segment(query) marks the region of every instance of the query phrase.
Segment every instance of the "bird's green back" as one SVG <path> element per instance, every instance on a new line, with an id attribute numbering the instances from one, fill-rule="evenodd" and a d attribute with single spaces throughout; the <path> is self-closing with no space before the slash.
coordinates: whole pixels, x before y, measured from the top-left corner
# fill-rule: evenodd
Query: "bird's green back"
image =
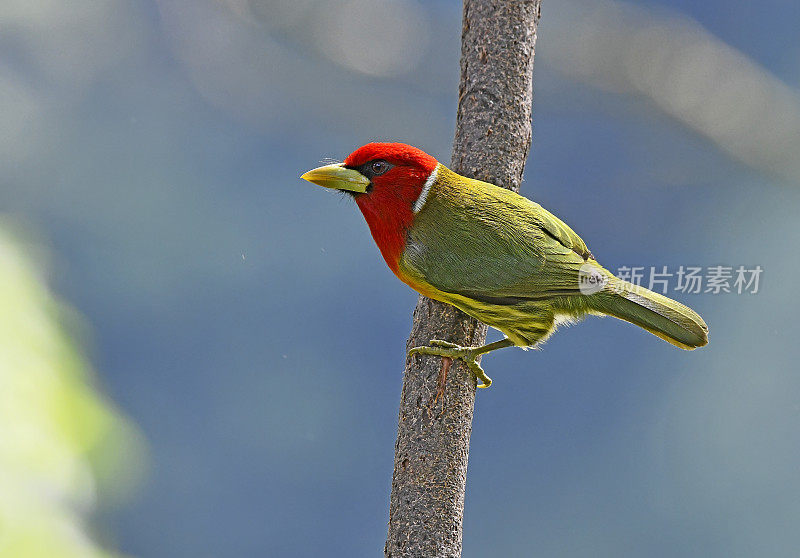
<path id="1" fill-rule="evenodd" d="M 431 189 L 426 202 L 415 218 L 401 263 L 405 271 L 444 292 L 455 293 L 475 299 L 546 299 L 553 296 L 578 294 L 578 274 L 580 267 L 588 261 L 594 262 L 585 242 L 565 223 L 539 205 L 511 191 L 483 182 L 463 177 L 440 165 L 437 183 Z"/>

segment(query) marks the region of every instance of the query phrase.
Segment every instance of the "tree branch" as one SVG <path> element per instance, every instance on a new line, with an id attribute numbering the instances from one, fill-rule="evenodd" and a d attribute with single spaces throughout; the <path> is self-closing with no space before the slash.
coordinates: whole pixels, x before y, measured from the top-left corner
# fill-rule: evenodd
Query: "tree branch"
<path id="1" fill-rule="evenodd" d="M 389 529 L 385 549 L 385 557 L 455 558 L 461 555 L 465 485 L 476 385 L 464 363 L 431 356 L 415 356 L 407 359 L 401 398 L 390 507 Z M 464 0 L 461 66 L 457 121 L 451 168 L 461 174 L 518 191 L 531 142 L 532 71 L 536 36 L 541 0 Z M 435 338 L 470 346 L 483 344 L 487 327 L 451 306 L 420 296 L 413 317 L 413 325 L 406 349 L 425 344 Z"/>

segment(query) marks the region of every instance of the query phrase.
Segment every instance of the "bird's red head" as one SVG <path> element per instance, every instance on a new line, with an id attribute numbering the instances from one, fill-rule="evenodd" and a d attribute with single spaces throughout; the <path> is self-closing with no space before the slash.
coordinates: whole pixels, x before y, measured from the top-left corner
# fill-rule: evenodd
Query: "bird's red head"
<path id="1" fill-rule="evenodd" d="M 439 163 L 436 159 L 419 149 L 409 145 L 400 143 L 379 143 L 375 142 L 364 145 L 349 155 L 343 163 L 345 167 L 358 170 L 367 176 L 372 174 L 372 180 L 375 186 L 383 184 L 402 186 L 421 181 L 420 187 Z M 380 166 L 374 169 L 371 163 L 386 162 L 389 166 Z"/>
<path id="2" fill-rule="evenodd" d="M 402 143 L 369 143 L 353 152 L 345 159 L 343 166 L 358 172 L 370 181 L 364 193 L 353 193 L 356 202 L 367 222 L 373 237 L 389 267 L 396 272 L 399 260 L 405 247 L 407 229 L 412 225 L 415 213 L 420 209 L 417 205 L 427 181 L 438 165 L 437 160 L 419 149 Z"/>
<path id="3" fill-rule="evenodd" d="M 366 220 L 373 237 L 389 267 L 397 274 L 399 260 L 405 248 L 407 231 L 412 226 L 415 214 L 421 209 L 435 180 L 438 163 L 435 158 L 412 146 L 400 143 L 370 143 L 358 149 L 348 156 L 343 163 L 327 165 L 305 173 L 302 178 L 323 186 L 344 191 L 352 195 Z"/>

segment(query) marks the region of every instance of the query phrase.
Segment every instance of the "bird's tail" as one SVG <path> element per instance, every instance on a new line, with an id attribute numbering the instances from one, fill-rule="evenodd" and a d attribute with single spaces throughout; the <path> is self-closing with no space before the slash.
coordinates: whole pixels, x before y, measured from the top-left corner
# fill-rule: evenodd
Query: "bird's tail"
<path id="1" fill-rule="evenodd" d="M 702 318 L 687 306 L 662 295 L 620 279 L 605 270 L 607 274 L 605 286 L 599 291 L 587 297 L 592 310 L 630 322 L 681 348 L 689 350 L 706 345 L 708 341 L 708 327 Z"/>

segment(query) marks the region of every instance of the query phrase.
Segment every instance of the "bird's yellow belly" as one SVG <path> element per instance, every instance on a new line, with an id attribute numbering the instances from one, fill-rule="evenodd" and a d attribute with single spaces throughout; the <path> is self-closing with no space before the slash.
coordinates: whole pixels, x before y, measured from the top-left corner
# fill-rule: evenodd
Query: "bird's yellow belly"
<path id="1" fill-rule="evenodd" d="M 551 307 L 547 304 L 529 302 L 512 305 L 497 305 L 474 300 L 460 295 L 446 294 L 445 302 L 453 305 L 467 314 L 500 331 L 508 337 L 515 345 L 523 347 L 533 346 L 545 340 L 554 331 L 555 315 Z"/>
<path id="2" fill-rule="evenodd" d="M 474 318 L 502 332 L 517 346 L 530 347 L 545 340 L 555 329 L 556 324 L 567 321 L 549 302 L 524 302 L 512 305 L 502 305 L 487 303 L 456 294 L 444 292 L 404 271 L 401 266 L 397 275 L 402 281 L 421 294 L 429 298 L 452 305 Z"/>

